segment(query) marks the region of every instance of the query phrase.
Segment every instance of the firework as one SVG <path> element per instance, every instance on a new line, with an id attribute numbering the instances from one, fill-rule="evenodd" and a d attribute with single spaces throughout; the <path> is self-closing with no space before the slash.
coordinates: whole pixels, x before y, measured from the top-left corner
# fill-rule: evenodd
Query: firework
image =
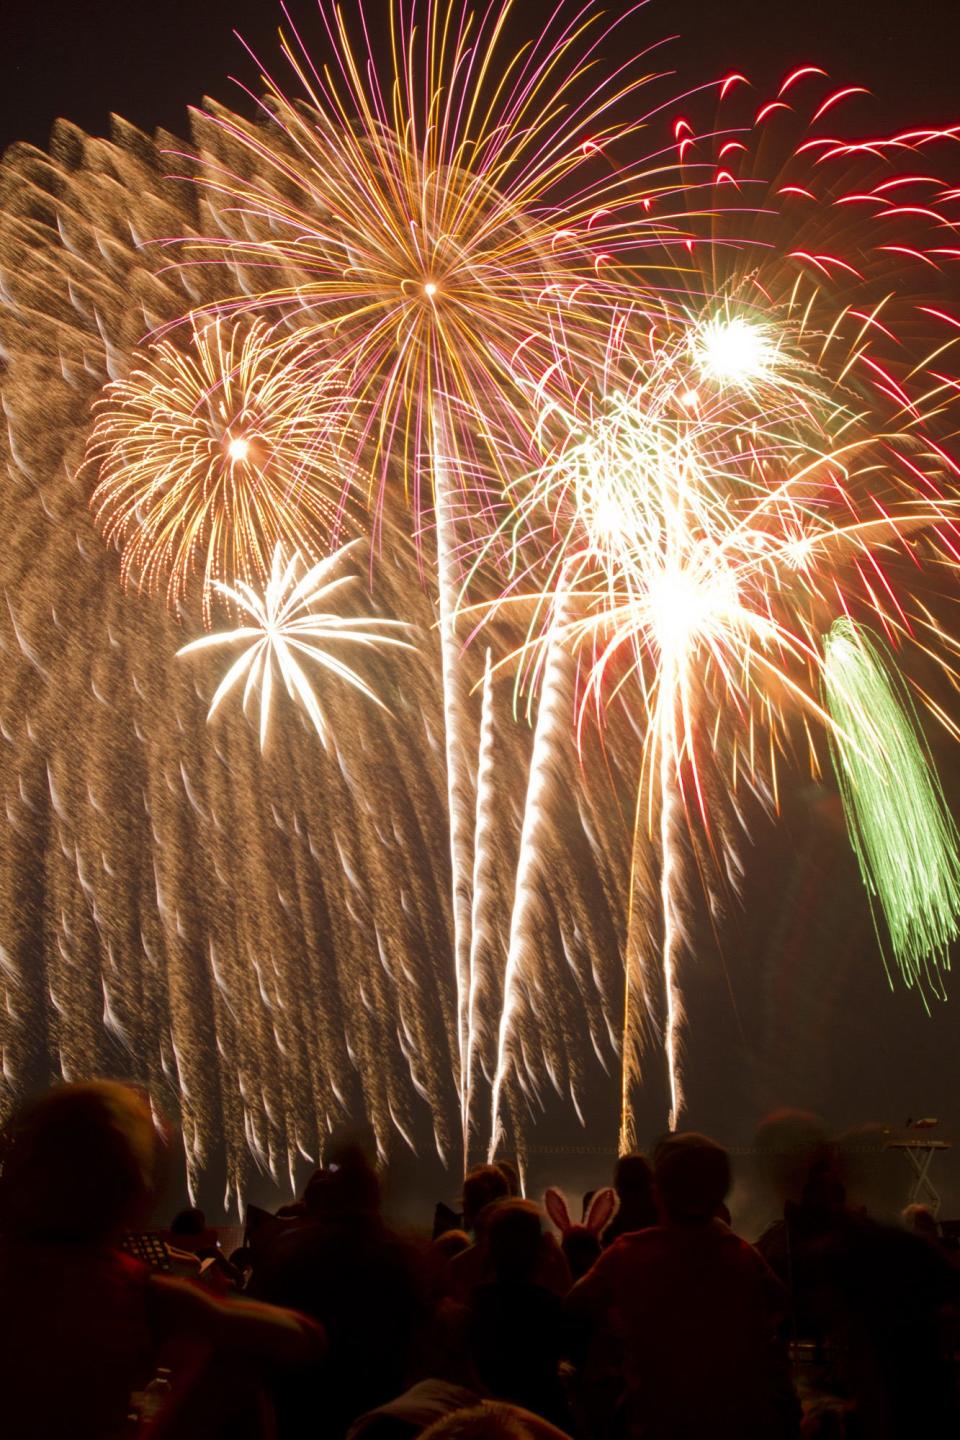
<path id="1" fill-rule="evenodd" d="M 699 357 L 704 327 L 684 326 L 639 360 L 622 343 L 600 377 L 606 386 L 626 359 L 619 384 L 593 401 L 582 384 L 573 391 L 580 407 L 551 398 L 549 424 L 566 432 L 544 465 L 518 483 L 511 525 L 519 547 L 516 567 L 526 580 L 542 567 L 550 577 L 548 590 L 529 598 L 537 617 L 527 651 L 536 656 L 560 643 L 581 657 L 584 675 L 578 707 L 578 728 L 616 702 L 637 706 L 643 740 L 640 784 L 649 834 L 656 834 L 661 866 L 661 941 L 671 1125 L 675 1125 L 683 1102 L 679 1047 L 683 1012 L 679 967 L 684 945 L 687 880 L 683 873 L 684 836 L 695 820 L 711 835 L 708 774 L 722 764 L 731 788 L 743 780 L 776 805 L 778 756 L 791 752 L 790 717 L 799 711 L 817 765 L 812 729 L 832 726 L 820 700 L 820 630 L 836 605 L 867 607 L 902 644 L 912 643 L 915 621 L 930 629 L 930 619 L 891 583 L 922 556 L 938 565 L 953 565 L 951 467 L 911 429 L 886 435 L 871 430 L 857 399 L 804 355 L 801 332 L 771 316 L 748 346 L 736 339 L 737 358 L 707 387 Z M 549 605 L 561 578 L 572 616 L 559 624 Z M 530 562 L 523 553 L 530 537 L 550 537 L 546 552 Z M 634 1054 L 627 1015 L 624 1040 L 625 1066 Z M 504 1022 L 508 1036 L 512 1009 L 505 1005 Z M 949 644 L 939 654 L 949 669 Z"/>
<path id="2" fill-rule="evenodd" d="M 568 700 L 563 649 L 565 606 L 562 591 L 557 600 L 559 612 L 551 631 L 551 642 L 547 649 L 531 755 L 511 913 L 495 1071 L 491 1096 L 491 1123 L 488 1159 L 492 1162 L 505 1137 L 501 1117 L 502 1090 L 512 1057 L 510 1049 L 514 1035 L 518 977 L 527 949 L 538 945 L 540 937 L 536 932 L 533 913 L 536 870 L 540 859 L 544 830 L 550 823 L 544 799 L 552 783 L 559 750 L 568 722 Z"/>
<path id="3" fill-rule="evenodd" d="M 514 382 L 514 359 L 521 349 L 531 364 L 547 365 L 556 329 L 578 355 L 596 348 L 607 310 L 624 291 L 613 265 L 660 234 L 638 235 L 638 199 L 676 183 L 674 164 L 618 167 L 615 155 L 642 127 L 644 116 L 624 117 L 649 74 L 639 62 L 599 69 L 600 52 L 616 29 L 594 6 L 559 5 L 538 39 L 516 52 L 506 39 L 513 1 L 476 8 L 451 0 L 390 0 L 388 53 L 379 54 L 360 12 L 354 29 L 343 8 L 319 7 L 334 62 L 319 69 L 295 29 L 283 46 L 307 105 L 294 102 L 264 73 L 266 128 L 225 126 L 258 178 L 205 161 L 198 179 L 217 205 L 242 214 L 249 239 L 210 239 L 198 247 L 253 276 L 232 307 L 289 319 L 304 357 L 304 384 L 327 371 L 332 353 L 369 419 L 359 427 L 372 478 L 368 492 L 378 524 L 387 490 L 401 479 L 419 533 L 432 507 L 435 522 L 449 797 L 460 1093 L 466 1094 L 470 973 L 472 751 L 462 734 L 467 692 L 452 622 L 458 532 L 449 492 L 460 492 L 462 521 L 474 535 L 492 501 L 476 478 L 499 469 L 499 452 L 478 442 L 475 414 L 494 412 L 518 434 L 526 429 L 526 400 Z"/>
<path id="4" fill-rule="evenodd" d="M 616 170 L 620 138 L 635 154 L 636 90 L 610 71 L 608 117 L 576 113 L 576 86 L 604 95 L 569 63 L 579 25 L 497 69 L 488 42 L 508 43 L 496 3 L 481 15 L 426 3 L 394 7 L 394 48 L 383 64 L 346 39 L 350 10 L 329 11 L 333 63 L 320 75 L 290 46 L 309 91 L 303 110 L 270 85 L 263 126 L 221 113 L 193 120 L 202 191 L 157 183 L 165 162 L 128 126 L 101 142 L 61 126 L 54 159 L 20 151 L 0 170 L 5 496 L 2 734 L 8 757 L 2 884 L 3 1073 L 9 1099 L 59 1073 L 136 1072 L 181 1115 L 192 1179 L 223 1150 L 231 1196 L 245 1195 L 253 1168 L 292 1178 L 347 1113 L 369 1113 L 382 1152 L 392 1130 L 414 1144 L 426 1105 L 448 1155 L 451 1081 L 436 1037 L 442 1025 L 466 1047 L 465 1131 L 503 987 L 491 959 L 516 907 L 496 892 L 526 834 L 521 888 L 543 897 L 542 945 L 516 949 L 500 1103 L 516 1066 L 526 1101 L 544 1068 L 561 1095 L 563 1051 L 606 1059 L 617 1049 L 619 973 L 629 824 L 570 767 L 549 791 L 518 764 L 522 741 L 505 725 L 467 825 L 475 747 L 455 744 L 467 667 L 455 631 L 462 535 L 484 542 L 504 474 L 542 468 L 509 491 L 509 519 L 484 558 L 509 561 L 518 617 L 535 614 L 518 684 L 540 683 L 544 727 L 572 750 L 557 686 L 579 682 L 578 737 L 601 719 L 606 762 L 625 792 L 642 762 L 626 955 L 633 1005 L 657 1009 L 650 981 L 659 961 L 674 1116 L 682 1105 L 682 1002 L 692 856 L 698 845 L 729 865 L 726 811 L 744 784 L 775 808 L 780 767 L 823 728 L 821 637 L 846 609 L 877 627 L 907 677 L 912 648 L 939 664 L 953 643 L 942 616 L 956 548 L 946 406 L 957 387 L 950 347 L 960 332 L 949 288 L 957 196 L 928 172 L 935 131 L 852 144 L 823 136 L 842 99 L 817 95 L 820 133 L 775 190 L 756 186 L 746 153 L 799 115 L 802 77 L 788 77 L 789 110 L 754 101 L 743 124 L 687 122 L 664 149 L 663 176 Z M 189 358 L 196 334 L 220 334 L 208 374 L 171 387 L 196 392 L 182 435 L 224 386 L 235 386 L 249 329 L 264 325 L 263 368 L 317 409 L 274 477 L 290 525 L 250 509 L 256 446 L 210 422 L 244 495 L 212 487 L 210 521 L 153 538 L 123 560 L 125 577 L 184 599 L 195 573 L 209 606 L 269 583 L 277 543 L 307 571 L 330 546 L 343 498 L 369 487 L 389 612 L 431 624 L 414 556 L 390 528 L 409 499 L 419 542 L 436 525 L 442 664 L 409 655 L 413 674 L 385 711 L 302 655 L 331 743 L 326 752 L 306 725 L 272 725 L 273 763 L 257 767 L 254 741 L 236 714 L 203 732 L 204 674 L 171 661 L 178 642 L 171 617 L 117 591 L 74 479 L 95 386 L 123 375 L 145 329 L 176 325 L 193 306 L 177 348 Z M 460 1016 L 438 975 L 453 912 L 445 880 L 443 798 L 452 810 Z M 627 293 L 625 246 L 676 258 L 662 297 Z M 224 264 L 151 273 L 152 241 L 206 227 L 195 254 Z M 127 553 L 160 493 L 147 491 L 126 511 L 98 496 L 99 523 Z M 601 344 L 617 305 L 637 364 Z M 683 166 L 691 213 L 670 217 L 676 162 Z M 494 714 L 494 662 L 484 680 L 484 763 Z M 551 108 L 558 72 L 573 76 L 569 109 Z M 169 339 L 133 361 L 148 377 Z M 263 668 L 246 696 L 264 719 Z M 560 577 L 572 608 L 557 625 Z M 330 449 L 309 477 L 316 438 Z M 98 465 L 110 446 L 100 411 Z"/>
<path id="5" fill-rule="evenodd" d="M 960 838 L 950 815 L 908 691 L 888 653 L 866 629 L 841 616 L 824 638 L 823 682 L 826 705 L 835 724 L 831 747 L 851 839 L 871 901 L 877 902 L 885 918 L 895 959 L 907 984 L 943 994 L 943 981 L 937 967 L 949 968 L 949 946 L 960 932 Z"/>
<path id="6" fill-rule="evenodd" d="M 291 706 L 276 668 L 267 761 L 258 750 L 259 695 L 250 695 L 251 725 L 243 722 L 240 684 L 205 728 L 209 700 L 233 658 L 230 645 L 177 661 L 177 647 L 200 633 L 201 553 L 183 612 L 188 634 L 167 607 L 117 583 L 117 554 L 102 543 L 89 510 L 89 471 L 76 480 L 100 387 L 151 361 L 141 338 L 242 279 L 232 270 L 157 268 L 157 239 L 197 227 L 196 191 L 167 182 L 169 137 L 152 140 L 118 120 L 108 140 L 60 124 L 52 156 L 20 146 L 0 166 L 0 336 L 4 352 L 3 515 L 0 706 L 5 782 L 0 866 L 1 1106 L 4 1112 L 50 1080 L 113 1073 L 134 1075 L 183 1127 L 190 1185 L 209 1206 L 241 1207 L 260 1186 L 304 1181 L 337 1127 L 351 1117 L 368 1117 L 382 1155 L 416 1144 L 422 1184 L 442 1186 L 441 1163 L 457 1164 L 451 1050 L 457 1020 L 448 964 L 451 926 L 444 721 L 440 659 L 426 643 L 403 654 L 402 684 L 387 656 L 334 648 L 390 707 L 388 712 L 306 658 L 301 660 L 334 739 L 325 751 L 299 700 Z M 545 914 L 564 913 L 546 951 L 557 961 L 553 1023 L 571 1037 L 586 1023 L 596 1048 L 610 1043 L 603 1013 L 617 982 L 617 886 L 623 844 L 602 797 L 573 800 L 591 834 L 575 856 L 566 851 L 576 828 L 558 827 Z M 519 799 L 524 793 L 526 736 L 495 697 L 496 784 L 482 838 L 485 887 L 478 900 L 475 1084 L 490 1082 L 483 1037 L 496 1031 Z M 399 486 L 385 500 L 380 552 L 357 546 L 357 571 L 376 569 L 377 611 L 411 621 L 425 637 L 435 622 Z M 212 624 L 222 630 L 250 619 L 211 585 Z M 207 144 L 212 126 L 194 115 L 191 149 Z M 302 547 L 304 570 L 327 551 L 331 539 L 318 533 L 319 554 Z M 192 328 L 179 326 L 168 338 L 189 355 Z M 244 239 L 243 217 L 222 216 L 223 232 Z M 222 318 L 221 335 L 240 334 L 249 317 Z M 344 592 L 343 613 L 366 610 L 357 590 Z M 247 581 L 261 598 L 274 552 L 264 549 L 265 576 Z M 569 754 L 570 796 L 575 796 L 575 758 Z"/>
<path id="7" fill-rule="evenodd" d="M 412 647 L 386 629 L 408 629 L 402 622 L 373 617 L 344 616 L 317 608 L 356 580 L 356 576 L 331 574 L 353 548 L 350 544 L 298 575 L 303 565 L 298 551 L 287 561 L 279 544 L 274 551 L 270 576 L 262 597 L 242 581 L 236 588 L 218 583 L 217 588 L 251 623 L 200 638 L 178 651 L 183 655 L 215 647 L 243 644 L 244 648 L 221 681 L 210 704 L 208 720 L 212 718 L 225 698 L 242 683 L 244 707 L 259 688 L 260 698 L 259 730 L 261 750 L 267 745 L 274 689 L 274 665 L 289 697 L 303 706 L 325 748 L 334 740 L 326 717 L 302 662 L 308 660 L 379 705 L 383 704 L 361 675 L 343 661 L 336 652 L 342 647 Z"/>
<path id="8" fill-rule="evenodd" d="M 129 377 L 111 382 L 96 407 L 97 420 L 90 437 L 86 461 L 100 476 L 91 502 L 104 538 L 120 547 L 122 577 L 152 592 L 165 587 L 170 602 L 182 601 L 198 571 L 207 620 L 217 584 L 259 583 L 267 578 L 276 545 L 303 550 L 315 559 L 325 552 L 341 518 L 340 495 L 351 461 L 343 452 L 343 395 L 330 376 L 304 391 L 289 353 L 265 321 L 195 321 L 185 349 L 168 338 L 134 359 Z"/>
<path id="9" fill-rule="evenodd" d="M 644 221 L 641 204 L 677 185 L 676 162 L 630 160 L 647 116 L 638 112 L 638 90 L 652 78 L 640 56 L 613 67 L 599 63 L 628 14 L 610 23 L 595 6 L 560 3 L 539 36 L 518 50 L 508 37 L 515 0 L 478 7 L 451 0 L 389 0 L 386 49 L 376 46 L 359 10 L 320 4 L 331 62 L 318 67 L 295 29 L 281 41 L 305 103 L 290 99 L 271 76 L 262 73 L 264 126 L 247 126 L 213 115 L 229 148 L 229 159 L 201 158 L 198 181 L 224 215 L 242 214 L 248 238 L 211 238 L 189 244 L 188 252 L 241 267 L 248 280 L 232 307 L 290 319 L 304 353 L 323 375 L 333 349 L 359 402 L 369 406 L 377 503 L 398 479 L 410 490 L 416 522 L 430 505 L 439 414 L 454 455 L 466 460 L 474 448 L 477 412 L 513 416 L 518 435 L 526 429 L 526 401 L 514 382 L 515 355 L 522 349 L 534 367 L 549 364 L 554 328 L 577 350 L 602 337 L 609 308 L 623 298 L 626 254 L 637 255 L 671 229 L 670 217 Z"/>
<path id="10" fill-rule="evenodd" d="M 561 575 L 579 612 L 558 637 L 579 657 L 582 676 L 577 733 L 592 713 L 602 722 L 613 706 L 637 707 L 642 746 L 636 845 L 644 831 L 660 853 L 660 955 L 672 1125 L 682 1104 L 679 1045 L 683 1011 L 679 974 L 689 902 L 683 852 L 692 838 L 702 874 L 716 864 L 735 873 L 723 810 L 743 783 L 767 809 L 777 808 L 779 764 L 794 751 L 798 718 L 814 773 L 821 767 L 815 732 L 833 727 L 822 706 L 819 635 L 837 613 L 860 610 L 879 624 L 895 647 L 923 652 L 953 678 L 954 641 L 924 597 L 933 578 L 956 568 L 956 464 L 942 443 L 958 384 L 949 367 L 960 326 L 942 301 L 930 301 L 931 279 L 960 256 L 947 242 L 958 192 L 916 163 L 916 153 L 958 132 L 931 130 L 858 143 L 801 133 L 788 164 L 769 182 L 755 163 L 761 142 L 783 156 L 790 136 L 769 131 L 803 112 L 797 96 L 818 72 L 809 67 L 785 78 L 791 101 L 761 105 L 742 123 L 677 121 L 673 133 L 705 226 L 691 215 L 688 260 L 660 317 L 628 312 L 613 326 L 607 357 L 598 371 L 560 352 L 543 376 L 526 370 L 544 462 L 511 486 L 504 530 L 512 546 L 510 581 L 493 612 L 533 613 L 529 644 L 519 652 L 518 687 L 536 683 L 542 654 L 556 645 L 554 597 Z M 632 1136 L 630 1092 L 638 1070 L 634 995 L 654 1018 L 642 953 L 627 931 L 621 1140 Z M 858 92 L 848 89 L 814 100 L 813 122 Z M 845 215 L 857 263 L 836 252 L 840 217 Z M 720 92 L 747 93 L 731 75 Z M 703 185 L 713 188 L 717 206 L 703 205 Z M 928 707 L 952 729 L 942 709 L 926 694 Z M 944 330 L 931 350 L 931 322 Z"/>

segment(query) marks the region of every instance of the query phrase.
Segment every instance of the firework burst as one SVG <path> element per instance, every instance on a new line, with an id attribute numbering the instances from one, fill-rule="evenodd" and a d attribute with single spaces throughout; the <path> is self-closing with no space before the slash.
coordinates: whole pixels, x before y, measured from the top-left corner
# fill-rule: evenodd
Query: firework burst
<path id="1" fill-rule="evenodd" d="M 821 705 L 821 633 L 838 613 L 872 617 L 894 648 L 934 662 L 954 685 L 955 643 L 934 593 L 955 568 L 957 466 L 944 442 L 958 385 L 951 368 L 960 325 L 951 312 L 945 276 L 960 252 L 952 242 L 959 191 L 933 174 L 923 153 L 959 132 L 931 130 L 853 142 L 816 132 L 862 91 L 852 86 L 815 95 L 805 123 L 804 87 L 829 84 L 821 70 L 806 66 L 786 77 L 779 96 L 759 105 L 740 75 L 720 85 L 721 118 L 676 118 L 672 134 L 694 211 L 682 245 L 683 259 L 660 314 L 626 311 L 614 325 L 605 363 L 597 372 L 560 352 L 543 372 L 525 369 L 543 462 L 509 489 L 504 529 L 513 550 L 508 583 L 493 612 L 532 616 L 529 643 L 518 652 L 518 688 L 534 689 L 559 644 L 575 658 L 579 672 L 578 733 L 591 713 L 602 723 L 613 705 L 635 708 L 643 748 L 634 847 L 651 842 L 660 854 L 660 958 L 673 1125 L 683 1102 L 679 1057 L 683 1007 L 678 973 L 691 903 L 682 859 L 691 840 L 701 874 L 736 871 L 723 812 L 744 782 L 766 808 L 777 809 L 779 765 L 796 750 L 797 718 L 813 772 L 822 769 L 816 732 L 836 733 Z M 650 989 L 630 922 L 627 939 L 621 1142 L 633 1139 L 630 1093 L 638 1071 L 634 999 L 649 1005 Z M 498 1064 L 501 1083 L 523 1044 L 502 1025 Z M 756 157 L 789 156 L 769 180 Z M 929 711 L 954 729 L 941 707 L 913 681 Z M 579 612 L 560 622 L 559 594 Z M 927 960 L 943 950 L 941 927 Z"/>
<path id="2" fill-rule="evenodd" d="M 249 237 L 193 241 L 188 250 L 238 266 L 249 279 L 233 307 L 289 318 L 320 375 L 334 351 L 359 401 L 370 405 L 378 501 L 393 472 L 409 488 L 416 518 L 429 506 L 438 409 L 456 453 L 470 454 L 477 410 L 514 416 L 516 434 L 525 427 L 526 402 L 513 381 L 517 350 L 546 365 L 555 328 L 578 350 L 603 336 L 606 312 L 623 291 L 625 265 L 672 228 L 670 220 L 644 222 L 641 204 L 677 185 L 675 160 L 620 165 L 617 157 L 635 144 L 646 117 L 637 113 L 637 90 L 653 77 L 639 59 L 612 68 L 598 63 L 624 19 L 610 23 L 595 6 L 561 3 L 538 39 L 516 50 L 509 37 L 514 1 L 480 7 L 449 0 L 389 0 L 389 45 L 378 48 L 359 13 L 351 24 L 346 7 L 319 6 L 333 61 L 319 69 L 296 30 L 283 37 L 284 52 L 307 104 L 293 101 L 264 73 L 266 126 L 256 127 L 216 118 L 244 172 L 204 159 L 197 178 L 223 214 L 241 213 Z M 470 423 L 455 423 L 462 406 Z"/>
<path id="3" fill-rule="evenodd" d="M 153 592 L 165 587 L 171 604 L 185 599 L 195 574 L 200 578 L 205 619 L 210 620 L 213 593 L 218 585 L 257 584 L 266 579 L 277 544 L 317 557 L 325 551 L 342 518 L 340 495 L 351 461 L 343 450 L 343 392 L 332 377 L 304 391 L 294 361 L 265 321 L 196 321 L 185 349 L 167 338 L 135 359 L 129 377 L 112 382 L 98 402 L 86 460 L 100 477 L 91 502 L 104 538 L 120 547 L 122 578 Z"/>
<path id="4" fill-rule="evenodd" d="M 696 822 L 717 854 L 709 775 L 720 766 L 731 792 L 744 781 L 772 808 L 777 805 L 778 763 L 793 750 L 793 717 L 799 714 L 813 768 L 820 769 L 814 732 L 833 724 L 820 701 L 822 628 L 835 611 L 867 610 L 899 646 L 930 648 L 949 671 L 952 650 L 915 594 L 911 570 L 955 566 L 953 468 L 913 414 L 900 431 L 878 434 L 860 396 L 805 352 L 801 327 L 770 312 L 762 323 L 724 316 L 683 324 L 638 355 L 624 342 L 630 326 L 619 328 L 594 398 L 577 368 L 564 398 L 542 392 L 540 437 L 559 436 L 540 468 L 517 483 L 507 525 L 514 539 L 516 580 L 501 604 L 521 603 L 534 613 L 530 643 L 519 652 L 521 677 L 534 678 L 558 645 L 581 660 L 578 729 L 616 703 L 637 708 L 642 747 L 638 828 L 657 839 L 661 868 L 661 967 L 672 1126 L 684 1105 L 680 1059 L 683 1007 L 679 975 L 689 903 L 683 865 L 684 835 Z M 504 1007 L 492 1125 L 498 1130 L 497 1097 L 511 1060 L 511 1003 Z M 625 1096 L 633 1079 L 629 1014 L 624 1035 Z M 636 994 L 649 996 L 648 978 L 640 974 Z M 529 582 L 546 574 L 546 588 L 531 591 Z M 627 1102 L 623 1139 L 631 1135 Z"/>
<path id="5" fill-rule="evenodd" d="M 852 842 L 871 901 L 879 904 L 899 969 L 907 984 L 944 995 L 942 970 L 949 970 L 949 948 L 960 932 L 960 838 L 947 806 L 910 696 L 889 655 L 867 630 L 842 616 L 824 638 L 823 686 L 826 704 L 834 723 L 831 747 Z"/>
<path id="6" fill-rule="evenodd" d="M 202 161 L 198 177 L 206 195 L 228 215 L 242 213 L 247 238 L 211 238 L 189 247 L 201 260 L 220 259 L 250 278 L 230 309 L 268 314 L 291 323 L 304 359 L 304 385 L 326 374 L 333 354 L 363 412 L 358 453 L 370 457 L 368 494 L 377 531 L 386 493 L 399 480 L 412 504 L 417 535 L 431 517 L 435 527 L 449 796 L 460 1094 L 466 1095 L 469 1051 L 473 752 L 463 733 L 467 689 L 452 623 L 458 586 L 458 522 L 474 535 L 487 529 L 486 512 L 499 496 L 500 452 L 477 444 L 476 412 L 495 412 L 517 437 L 526 432 L 526 399 L 514 380 L 515 356 L 545 367 L 559 332 L 571 354 L 596 352 L 610 307 L 623 293 L 625 256 L 657 238 L 667 221 L 643 229 L 641 199 L 677 183 L 674 160 L 618 168 L 616 154 L 643 126 L 633 100 L 650 73 L 634 58 L 612 69 L 597 63 L 618 26 L 592 5 L 559 4 L 540 37 L 516 51 L 508 40 L 513 1 L 476 7 L 453 0 L 390 0 L 387 53 L 380 53 L 359 10 L 352 26 L 344 8 L 320 5 L 333 62 L 320 69 L 295 29 L 282 43 L 306 104 L 295 103 L 264 73 L 266 127 L 226 125 L 230 144 L 247 158 L 242 172 Z M 484 489 L 476 477 L 498 476 Z"/>
<path id="7" fill-rule="evenodd" d="M 275 665 L 289 697 L 304 707 L 325 749 L 334 739 L 322 705 L 302 663 L 305 659 L 351 687 L 379 706 L 383 703 L 359 673 L 340 658 L 337 651 L 343 647 L 397 647 L 410 650 L 410 644 L 385 631 L 409 629 L 403 622 L 375 617 L 343 616 L 317 607 L 328 605 L 335 594 L 356 581 L 357 576 L 332 574 L 353 547 L 349 545 L 299 574 L 303 564 L 298 552 L 287 561 L 279 544 L 274 551 L 270 576 L 262 597 L 242 582 L 235 588 L 218 583 L 217 588 L 250 622 L 231 630 L 205 636 L 180 649 L 181 656 L 214 647 L 242 643 L 245 647 L 221 681 L 209 706 L 208 721 L 228 695 L 242 683 L 244 709 L 258 689 L 260 696 L 259 730 L 261 750 L 267 745 L 273 698 Z"/>

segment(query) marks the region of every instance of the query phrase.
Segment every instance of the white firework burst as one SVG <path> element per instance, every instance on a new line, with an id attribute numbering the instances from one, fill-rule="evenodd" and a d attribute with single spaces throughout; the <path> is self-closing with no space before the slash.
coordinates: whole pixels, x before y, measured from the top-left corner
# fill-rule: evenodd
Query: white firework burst
<path id="1" fill-rule="evenodd" d="M 232 586 L 217 582 L 216 589 L 231 601 L 248 621 L 233 629 L 204 636 L 180 648 L 179 656 L 216 646 L 245 645 L 218 685 L 207 714 L 210 721 L 228 695 L 243 682 L 243 710 L 259 689 L 259 732 L 261 749 L 266 748 L 274 693 L 276 668 L 290 698 L 304 707 L 325 749 L 329 745 L 330 729 L 321 700 L 302 661 L 311 661 L 341 681 L 346 682 L 383 710 L 387 708 L 364 678 L 336 653 L 344 646 L 414 648 L 407 641 L 384 631 L 410 630 L 404 622 L 373 616 L 344 616 L 326 608 L 334 594 L 356 582 L 357 575 L 335 573 L 343 560 L 358 542 L 354 541 L 310 567 L 298 578 L 302 563 L 299 551 L 286 560 L 281 544 L 274 549 L 270 575 L 262 596 L 244 581 Z"/>

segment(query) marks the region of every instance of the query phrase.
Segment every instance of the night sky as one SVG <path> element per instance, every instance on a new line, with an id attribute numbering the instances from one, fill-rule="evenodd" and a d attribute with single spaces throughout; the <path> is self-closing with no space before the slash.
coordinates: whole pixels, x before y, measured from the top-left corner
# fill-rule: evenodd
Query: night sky
<path id="1" fill-rule="evenodd" d="M 111 110 L 149 130 L 158 124 L 182 133 L 184 108 L 208 94 L 228 104 L 238 105 L 240 93 L 230 76 L 253 82 L 256 70 L 231 32 L 236 29 L 269 66 L 277 60 L 276 29 L 281 10 L 278 0 L 167 0 L 131 4 L 129 0 L 7 0 L 0 8 L 0 149 L 18 138 L 45 145 L 53 119 L 64 115 L 92 133 L 104 133 Z M 860 83 L 874 90 L 892 124 L 954 122 L 958 107 L 956 60 L 960 12 L 955 0 L 802 0 L 792 4 L 766 0 L 649 0 L 631 23 L 638 48 L 670 33 L 679 37 L 663 57 L 693 81 L 735 68 L 769 84 L 797 63 L 818 63 L 848 83 Z M 317 32 L 314 0 L 291 0 L 290 9 L 309 37 Z M 526 27 L 527 14 L 552 10 L 554 0 L 523 0 L 517 7 Z M 386 0 L 371 0 L 366 9 L 371 20 L 386 11 Z"/>

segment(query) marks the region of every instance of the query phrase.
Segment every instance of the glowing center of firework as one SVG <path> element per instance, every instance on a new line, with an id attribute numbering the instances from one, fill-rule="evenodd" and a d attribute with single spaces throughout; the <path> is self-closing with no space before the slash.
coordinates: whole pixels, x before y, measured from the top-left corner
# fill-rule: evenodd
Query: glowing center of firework
<path id="1" fill-rule="evenodd" d="M 583 511 L 593 545 L 601 552 L 615 552 L 631 548 L 633 532 L 632 517 L 627 506 L 617 493 L 598 487 L 597 492 L 591 496 L 592 504 L 583 506 Z"/>
<path id="2" fill-rule="evenodd" d="M 250 450 L 250 441 L 244 437 L 235 437 L 230 440 L 227 446 L 227 454 L 230 460 L 235 463 L 241 463 L 245 461 L 249 458 Z"/>
<path id="3" fill-rule="evenodd" d="M 439 288 L 435 281 L 430 280 L 424 283 L 424 293 L 428 299 L 432 299 L 437 295 Z"/>
<path id="4" fill-rule="evenodd" d="M 787 564 L 797 570 L 807 569 L 814 547 L 814 540 L 809 536 L 800 536 L 788 542 L 784 549 Z"/>
<path id="5" fill-rule="evenodd" d="M 762 327 L 741 317 L 728 318 L 718 317 L 704 323 L 697 332 L 692 343 L 695 362 L 703 376 L 721 384 L 733 384 L 748 387 L 751 383 L 769 376 L 777 360 L 777 351 Z"/>
<path id="6" fill-rule="evenodd" d="M 737 607 L 736 583 L 732 575 L 723 569 L 714 571 L 676 567 L 664 569 L 650 580 L 647 596 L 648 624 L 655 642 L 664 656 L 677 657 L 690 650 L 696 643 L 707 639 L 711 631 L 723 623 Z"/>

